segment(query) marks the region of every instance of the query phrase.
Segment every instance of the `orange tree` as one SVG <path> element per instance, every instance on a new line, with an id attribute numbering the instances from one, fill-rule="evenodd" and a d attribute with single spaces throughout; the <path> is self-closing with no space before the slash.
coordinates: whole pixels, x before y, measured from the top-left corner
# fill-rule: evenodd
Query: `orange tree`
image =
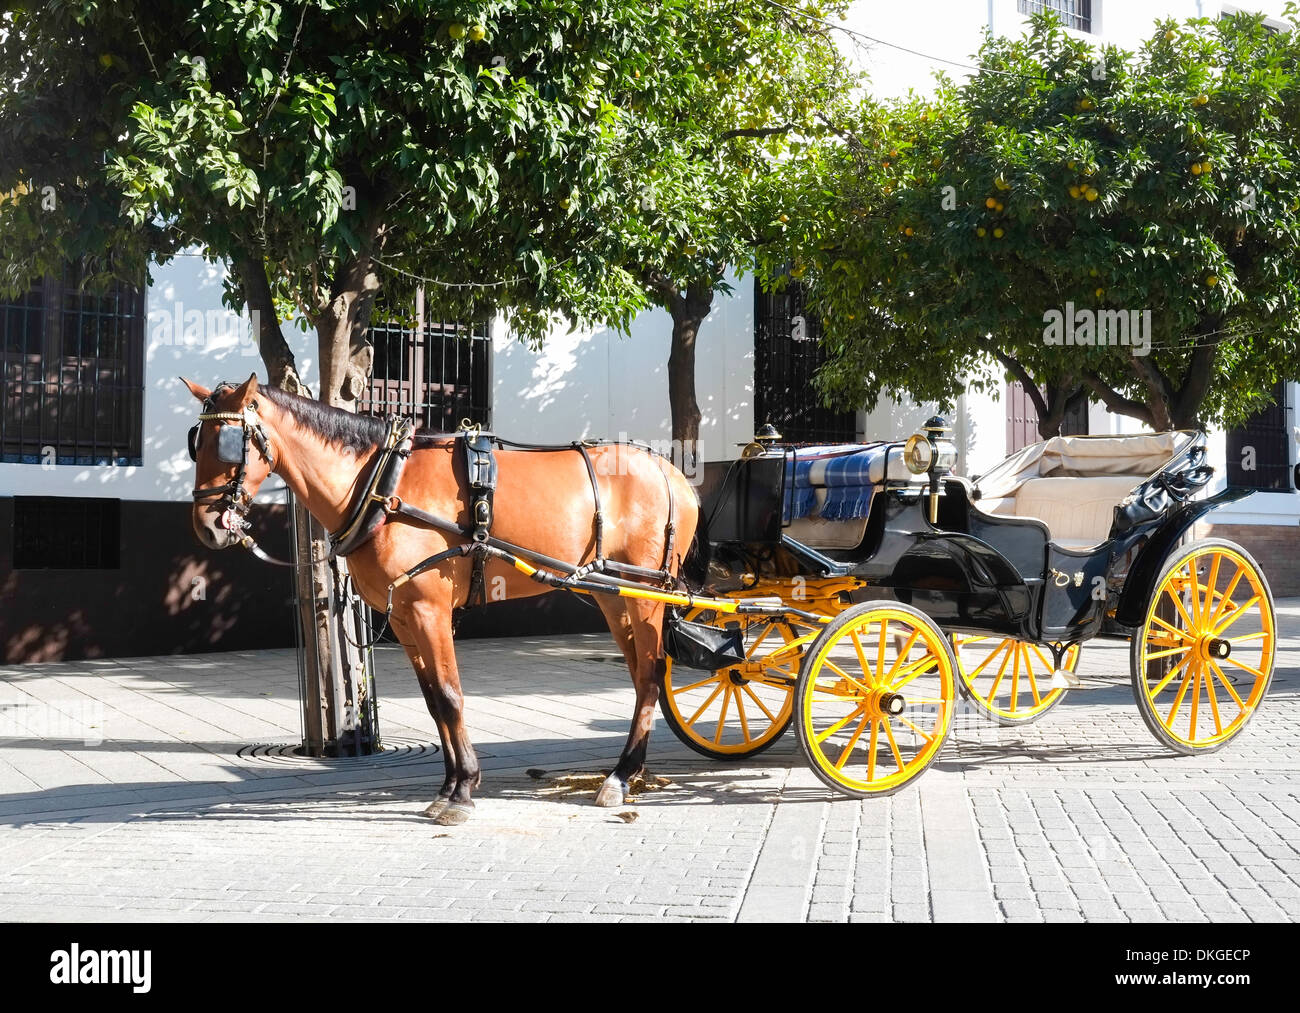
<path id="1" fill-rule="evenodd" d="M 765 255 L 808 281 L 812 303 L 822 315 L 828 361 L 817 382 L 831 401 L 872 406 L 883 395 L 949 402 L 965 389 L 996 390 L 1005 375 L 1022 381 L 1037 406 L 1043 435 L 1057 432 L 1067 398 L 1084 388 L 1110 408 L 1159 429 L 1236 421 L 1259 405 L 1277 378 L 1300 376 L 1300 269 L 1300 41 L 1295 32 L 1273 33 L 1256 16 L 1236 15 L 1221 21 L 1161 22 L 1139 51 L 1094 50 L 1043 15 L 1022 39 L 987 38 L 978 56 L 981 70 L 960 86 L 942 79 L 935 96 L 884 105 L 868 100 L 813 156 L 792 163 L 773 198 L 792 209 Z M 1064 314 L 1078 322 L 1067 341 Z"/>

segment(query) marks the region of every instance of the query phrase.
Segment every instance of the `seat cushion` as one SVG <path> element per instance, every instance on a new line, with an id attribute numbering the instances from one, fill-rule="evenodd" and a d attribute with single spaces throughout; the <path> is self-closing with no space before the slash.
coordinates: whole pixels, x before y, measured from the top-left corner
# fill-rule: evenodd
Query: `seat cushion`
<path id="1" fill-rule="evenodd" d="M 1141 475 L 1107 475 L 1082 478 L 1035 478 L 1024 482 L 1016 492 L 1014 512 L 1016 516 L 1037 518 L 1047 525 L 1053 541 L 1070 548 L 1085 548 L 1107 540 L 1113 521 L 1115 507 L 1146 479 Z"/>

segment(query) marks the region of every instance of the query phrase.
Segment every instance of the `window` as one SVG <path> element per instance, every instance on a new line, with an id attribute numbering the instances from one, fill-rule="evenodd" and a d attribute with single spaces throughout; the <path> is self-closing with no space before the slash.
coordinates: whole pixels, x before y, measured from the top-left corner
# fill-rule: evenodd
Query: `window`
<path id="1" fill-rule="evenodd" d="M 851 442 L 857 439 L 857 413 L 825 408 L 811 382 L 824 360 L 820 343 L 821 329 L 819 318 L 804 311 L 805 289 L 797 283 L 791 283 L 781 292 L 765 292 L 756 278 L 755 288 L 755 428 L 771 422 L 789 443 L 834 443 Z"/>
<path id="2" fill-rule="evenodd" d="M 1056 13 L 1065 27 L 1083 32 L 1092 32 L 1092 0 L 1017 0 L 1017 10 L 1023 14 L 1035 14 L 1047 11 Z"/>
<path id="3" fill-rule="evenodd" d="M 19 299 L 0 303 L 0 460 L 9 463 L 50 463 L 74 465 L 141 465 L 145 300 L 142 290 L 120 283 L 103 293 L 83 291 L 84 272 L 72 264 L 60 275 L 41 278 Z"/>
<path id="4" fill-rule="evenodd" d="M 1289 411 L 1286 401 L 1286 382 L 1279 382 L 1272 392 L 1273 404 L 1249 417 L 1243 425 L 1226 433 L 1227 484 L 1232 487 L 1250 488 L 1261 491 L 1288 492 L 1292 490 L 1290 451 L 1292 436 L 1287 420 Z"/>
<path id="5" fill-rule="evenodd" d="M 368 336 L 375 351 L 369 393 L 358 406 L 358 410 L 378 415 L 403 414 L 412 416 L 418 426 L 432 432 L 453 432 L 464 418 L 491 428 L 490 354 L 491 350 L 488 320 L 471 323 L 425 319 L 423 297 L 417 297 L 416 318 L 412 327 L 392 320 L 371 326 Z"/>
<path id="6" fill-rule="evenodd" d="M 73 497 L 19 497 L 14 497 L 13 569 L 118 569 L 120 562 L 120 500 Z"/>

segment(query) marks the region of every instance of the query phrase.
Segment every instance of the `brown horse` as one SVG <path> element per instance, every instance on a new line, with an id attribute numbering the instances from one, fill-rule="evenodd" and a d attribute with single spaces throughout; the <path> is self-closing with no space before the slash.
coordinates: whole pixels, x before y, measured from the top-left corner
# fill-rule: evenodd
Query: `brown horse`
<path id="1" fill-rule="evenodd" d="M 259 385 L 255 374 L 240 386 L 219 385 L 215 393 L 185 379 L 191 394 L 207 406 L 198 437 L 193 525 L 200 540 L 214 550 L 239 544 L 242 514 L 269 473 L 278 473 L 297 499 L 329 531 L 337 531 L 352 513 L 388 431 L 385 423 Z M 436 799 L 424 813 L 444 825 L 463 823 L 473 811 L 472 791 L 481 781 L 480 767 L 464 723 L 462 691 L 451 630 L 453 609 L 466 604 L 471 583 L 471 559 L 461 555 L 446 560 L 397 588 L 392 597 L 391 627 L 409 657 L 443 744 L 446 776 Z M 652 569 L 666 566 L 675 576 L 683 560 L 674 552 L 666 553 L 668 518 L 675 518 L 675 546 L 691 546 L 698 519 L 698 499 L 680 470 L 642 449 L 616 444 L 589 448 L 604 515 L 604 555 L 612 560 Z M 583 564 L 595 554 L 593 477 L 578 452 L 499 451 L 492 536 L 557 559 Z M 630 731 L 619 761 L 596 795 L 597 806 L 622 805 L 630 778 L 643 769 L 653 715 L 663 678 L 662 604 L 628 597 L 597 595 L 596 599 L 630 670 L 637 697 Z M 468 540 L 391 515 L 370 538 L 348 556 L 349 568 L 361 596 L 373 608 L 384 611 L 392 582 L 423 559 Z M 395 491 L 400 500 L 468 528 L 471 504 L 465 467 L 454 435 L 418 436 Z M 484 577 L 494 599 L 538 595 L 551 589 L 498 560 L 488 559 Z M 236 434 L 229 432 L 220 452 L 218 430 L 225 425 L 243 429 L 244 465 L 230 464 Z"/>

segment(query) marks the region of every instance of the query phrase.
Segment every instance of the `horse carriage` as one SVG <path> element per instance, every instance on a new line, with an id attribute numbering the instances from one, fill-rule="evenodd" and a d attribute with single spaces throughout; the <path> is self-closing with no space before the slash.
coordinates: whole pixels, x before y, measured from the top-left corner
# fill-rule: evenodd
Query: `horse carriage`
<path id="1" fill-rule="evenodd" d="M 406 421 L 362 418 L 257 385 L 255 375 L 242 385 L 187 386 L 204 407 L 189 443 L 197 465 L 194 530 L 211 549 L 241 545 L 268 559 L 253 540 L 245 515 L 260 484 L 275 470 L 325 527 L 365 601 L 385 614 L 410 658 L 443 741 L 447 779 L 426 814 L 447 825 L 468 819 L 481 773 L 465 725 L 451 629 L 452 609 L 481 600 L 488 585 L 513 598 L 562 587 L 595 598 L 626 658 L 638 697 L 627 745 L 595 801 L 620 805 L 644 760 L 656 699 L 669 726 L 690 748 L 714 758 L 752 757 L 778 740 L 791 724 L 814 773 L 831 788 L 856 798 L 892 793 L 919 776 L 941 751 L 961 695 L 981 714 L 1004 725 L 1036 720 L 1058 705 L 1071 687 L 1083 643 L 1095 637 L 1128 638 L 1133 692 L 1147 727 L 1169 749 L 1188 754 L 1216 750 L 1242 731 L 1269 688 L 1276 645 L 1274 608 L 1265 576 L 1244 548 L 1216 538 L 1185 543 L 1196 520 L 1247 490 L 1196 498 L 1211 476 L 1204 434 L 1188 431 L 1109 437 L 1058 437 L 1024 448 L 978 479 L 955 476 L 957 450 L 938 416 L 906 441 L 823 447 L 784 446 L 773 431 L 762 435 L 698 498 L 681 473 L 657 456 L 625 444 L 587 442 L 545 447 L 516 445 L 469 427 L 459 434 L 415 435 Z"/>
<path id="2" fill-rule="evenodd" d="M 701 605 L 686 614 L 690 620 L 739 633 L 740 651 L 706 676 L 670 664 L 661 705 L 666 721 L 682 741 L 705 756 L 750 757 L 775 743 L 792 723 L 814 773 L 830 787 L 860 797 L 892 792 L 920 774 L 940 751 L 960 693 L 977 712 L 1001 725 L 1036 721 L 1059 704 L 1073 684 L 1083 642 L 1095 637 L 1128 639 L 1133 692 L 1144 721 L 1161 743 L 1185 755 L 1217 749 L 1240 732 L 1259 705 L 1271 679 L 1277 637 L 1269 585 L 1257 564 L 1241 546 L 1215 538 L 1185 544 L 1187 534 L 1202 515 L 1249 492 L 1231 489 L 1201 500 L 1193 497 L 1211 478 L 1204 433 L 1185 431 L 1123 436 L 1062 436 L 1028 446 L 975 480 L 952 475 L 957 452 L 938 416 L 905 442 L 819 447 L 781 446 L 773 433 L 755 442 L 705 497 L 704 515 L 712 544 L 709 592 L 746 601 L 780 600 L 819 617 L 763 616 L 732 617 Z"/>

